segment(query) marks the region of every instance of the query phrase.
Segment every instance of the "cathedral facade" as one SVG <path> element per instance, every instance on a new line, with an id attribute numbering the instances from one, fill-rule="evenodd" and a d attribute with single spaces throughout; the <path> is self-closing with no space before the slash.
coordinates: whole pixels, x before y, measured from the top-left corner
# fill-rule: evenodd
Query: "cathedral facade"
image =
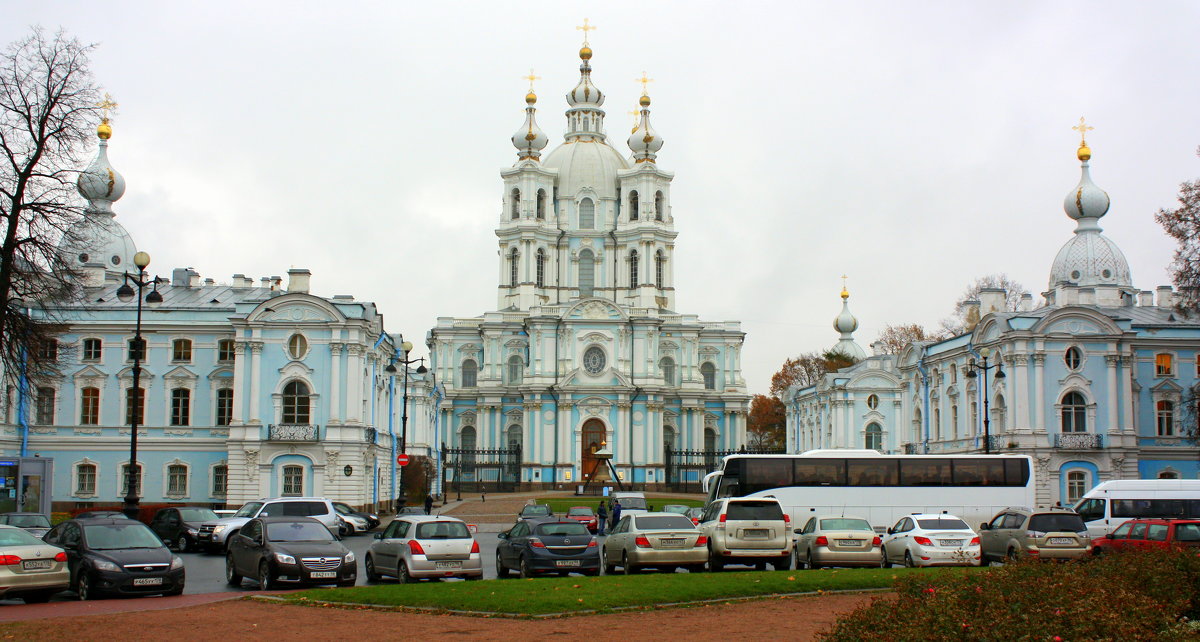
<path id="1" fill-rule="evenodd" d="M 520 459 L 512 474 L 521 485 L 536 487 L 578 484 L 607 472 L 594 453 L 609 453 L 619 479 L 650 488 L 665 482 L 665 450 L 735 450 L 745 443 L 748 396 L 739 364 L 744 335 L 738 322 L 709 322 L 675 311 L 674 270 L 677 232 L 671 202 L 672 174 L 657 163 L 663 140 L 650 124 L 650 97 L 642 92 L 639 121 L 626 141 L 631 153 L 624 155 L 611 144 L 605 128 L 604 95 L 592 81 L 591 49 L 584 43 L 578 85 L 567 94 L 565 140 L 543 156 L 549 140 L 535 121 L 537 96 L 531 90 L 526 99 L 526 120 L 512 137 L 518 158 L 514 165 L 501 171 L 502 199 L 496 230 L 499 248 L 497 309 L 474 318 L 441 318 L 427 337 L 433 373 L 442 393 L 436 423 L 443 441 L 452 449 L 519 449 Z"/>

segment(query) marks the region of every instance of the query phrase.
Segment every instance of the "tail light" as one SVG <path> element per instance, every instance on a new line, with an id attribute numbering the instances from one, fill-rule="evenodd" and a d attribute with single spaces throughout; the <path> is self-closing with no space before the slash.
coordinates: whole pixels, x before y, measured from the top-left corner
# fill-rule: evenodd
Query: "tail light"
<path id="1" fill-rule="evenodd" d="M 697 518 L 691 518 L 691 522 L 692 521 L 694 525 L 698 525 L 700 522 L 701 521 Z"/>
<path id="2" fill-rule="evenodd" d="M 529 542 L 530 546 L 537 548 L 546 548 L 546 545 L 539 539 L 535 537 L 530 537 Z"/>
<path id="3" fill-rule="evenodd" d="M 931 546 L 933 542 L 929 538 L 921 536 L 914 536 L 913 540 L 916 544 L 924 546 Z"/>
<path id="4" fill-rule="evenodd" d="M 652 548 L 651 544 L 647 537 L 637 537 L 635 540 L 635 545 L 640 548 Z"/>
<path id="5" fill-rule="evenodd" d="M 727 515 L 723 513 L 719 517 L 718 524 L 717 528 L 726 528 Z"/>
<path id="6" fill-rule="evenodd" d="M 787 512 L 783 513 L 783 519 L 785 523 L 785 526 L 790 526 L 791 520 L 790 521 L 790 516 Z"/>
<path id="7" fill-rule="evenodd" d="M 480 548 L 479 544 L 477 540 L 473 540 L 472 548 L 471 549 L 470 553 L 475 554 L 480 553 Z"/>
<path id="8" fill-rule="evenodd" d="M 0 565 L 15 565 L 20 564 L 22 560 L 19 556 L 11 555 L 4 555 L 0 557 Z"/>
<path id="9" fill-rule="evenodd" d="M 872 541 L 872 546 L 874 547 L 878 547 L 882 545 L 882 538 L 878 536 L 875 536 Z"/>
<path id="10" fill-rule="evenodd" d="M 703 535 L 698 537 L 694 546 L 697 547 L 705 547 L 708 542 L 708 538 Z"/>
<path id="11" fill-rule="evenodd" d="M 977 536 L 970 540 L 969 545 L 970 546 L 979 546 L 980 544 L 980 538 Z"/>
<path id="12" fill-rule="evenodd" d="M 54 557 L 54 561 L 61 562 L 65 562 L 68 560 L 67 556 L 65 552 L 60 552 Z"/>
<path id="13" fill-rule="evenodd" d="M 408 540 L 408 546 L 411 554 L 420 555 L 424 555 L 425 553 L 420 543 L 416 540 Z"/>
<path id="14" fill-rule="evenodd" d="M 826 536 L 817 536 L 815 543 L 817 546 L 828 546 L 828 540 Z"/>
<path id="15" fill-rule="evenodd" d="M 593 548 L 597 546 L 596 540 L 592 539 L 594 540 L 589 541 L 588 548 Z"/>

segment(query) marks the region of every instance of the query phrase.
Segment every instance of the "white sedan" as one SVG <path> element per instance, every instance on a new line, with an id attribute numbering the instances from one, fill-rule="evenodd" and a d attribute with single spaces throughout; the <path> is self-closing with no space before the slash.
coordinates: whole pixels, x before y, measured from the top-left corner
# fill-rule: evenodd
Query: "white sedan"
<path id="1" fill-rule="evenodd" d="M 964 521 L 955 516 L 947 514 L 914 514 L 901 519 L 889 529 L 883 543 L 882 567 L 889 568 L 894 563 L 901 563 L 906 567 L 929 566 L 979 566 L 981 558 L 980 538 Z"/>

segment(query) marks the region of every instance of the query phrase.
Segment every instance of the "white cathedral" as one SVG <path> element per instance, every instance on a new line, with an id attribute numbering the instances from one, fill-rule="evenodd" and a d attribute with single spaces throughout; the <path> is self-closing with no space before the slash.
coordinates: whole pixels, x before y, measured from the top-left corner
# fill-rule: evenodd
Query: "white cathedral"
<path id="1" fill-rule="evenodd" d="M 675 310 L 674 270 L 676 229 L 671 204 L 671 173 L 656 163 L 664 141 L 650 125 L 650 97 L 642 91 L 639 122 L 627 139 L 628 157 L 611 145 L 605 129 L 604 94 L 592 83 L 591 50 L 585 41 L 578 85 L 568 93 L 564 141 L 543 157 L 549 139 L 535 121 L 537 96 L 531 91 L 526 97 L 526 120 L 511 138 L 519 156 L 514 166 L 502 170 L 503 198 L 496 234 L 499 242 L 497 309 L 473 318 L 440 318 L 427 337 L 435 379 L 445 388 L 436 423 L 437 439 L 451 449 L 520 451 L 519 461 L 500 469 L 447 469 L 447 481 L 497 481 L 504 476 L 523 487 L 571 486 L 604 477 L 607 468 L 592 455 L 610 453 L 618 479 L 653 488 L 668 482 L 665 450 L 734 450 L 745 445 L 748 396 L 740 365 L 744 335 L 737 321 L 707 322 Z"/>

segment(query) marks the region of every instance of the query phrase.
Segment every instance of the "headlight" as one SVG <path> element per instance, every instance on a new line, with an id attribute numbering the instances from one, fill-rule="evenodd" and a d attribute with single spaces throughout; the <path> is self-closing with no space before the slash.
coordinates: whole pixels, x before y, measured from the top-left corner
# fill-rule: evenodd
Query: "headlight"
<path id="1" fill-rule="evenodd" d="M 214 535 L 221 533 L 227 528 L 227 525 L 218 525 L 214 527 L 213 532 Z"/>
<path id="2" fill-rule="evenodd" d="M 344 559 L 346 563 L 352 563 L 356 560 L 355 556 L 353 552 L 348 552 Z"/>
<path id="3" fill-rule="evenodd" d="M 375 514 L 369 514 L 369 516 L 370 520 L 377 521 L 379 520 L 378 516 Z"/>
<path id="4" fill-rule="evenodd" d="M 172 561 L 170 566 L 171 570 L 176 570 L 184 567 L 184 563 L 181 557 L 176 556 L 172 556 Z"/>
<path id="5" fill-rule="evenodd" d="M 94 565 L 98 570 L 114 572 L 120 572 L 122 569 L 114 563 L 104 560 L 95 560 Z"/>
<path id="6" fill-rule="evenodd" d="M 193 528 L 189 528 L 188 530 L 187 528 L 187 533 L 192 536 L 197 536 L 198 534 L 198 529 Z"/>
<path id="7" fill-rule="evenodd" d="M 284 564 L 289 564 L 293 565 L 297 562 L 293 556 L 282 553 L 275 553 L 274 556 L 277 562 Z"/>

